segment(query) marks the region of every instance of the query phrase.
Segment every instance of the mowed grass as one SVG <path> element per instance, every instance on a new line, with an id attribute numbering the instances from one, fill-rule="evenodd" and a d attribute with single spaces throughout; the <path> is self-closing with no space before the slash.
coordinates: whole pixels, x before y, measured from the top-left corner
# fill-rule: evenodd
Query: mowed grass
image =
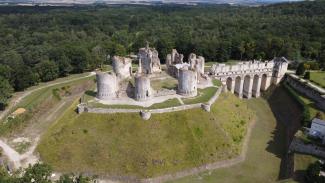
<path id="1" fill-rule="evenodd" d="M 306 173 L 308 166 L 318 160 L 314 157 L 313 156 L 301 154 L 295 153 L 294 156 L 294 177 L 293 179 L 298 182 L 303 182 L 305 181 L 304 177 Z"/>
<path id="2" fill-rule="evenodd" d="M 135 105 L 117 105 L 119 104 L 113 105 L 108 105 L 100 103 L 95 101 L 93 102 L 89 102 L 88 105 L 92 107 L 103 108 L 120 109 L 156 109 L 167 108 L 174 107 L 182 105 L 181 104 L 178 99 L 174 98 L 173 99 L 169 99 L 165 101 L 160 103 L 156 103 L 148 107 L 146 107 Z"/>
<path id="3" fill-rule="evenodd" d="M 247 130 L 247 125 L 255 116 L 254 112 L 247 107 L 246 101 L 240 100 L 232 94 L 222 94 L 219 99 L 212 107 L 212 112 L 209 113 L 199 109 L 188 110 L 179 112 L 160 114 L 153 114 L 150 120 L 146 121 L 142 120 L 139 114 L 96 114 L 84 113 L 80 115 L 75 113 L 76 103 L 69 108 L 66 112 L 45 134 L 41 139 L 39 146 L 37 148 L 40 154 L 42 161 L 51 165 L 56 171 L 65 172 L 81 172 L 102 175 L 111 175 L 134 176 L 141 178 L 151 177 L 182 170 L 188 168 L 199 166 L 203 164 L 236 157 L 241 151 L 243 140 Z"/>
<path id="4" fill-rule="evenodd" d="M 310 75 L 310 80 L 322 87 L 325 88 L 325 72 L 311 72 Z"/>
<path id="5" fill-rule="evenodd" d="M 252 135 L 249 142 L 249 146 L 246 159 L 244 162 L 230 167 L 218 169 L 213 171 L 209 171 L 196 175 L 183 178 L 178 180 L 172 181 L 169 183 L 250 183 L 254 182 L 259 183 L 276 182 L 279 174 L 281 159 L 278 154 L 284 154 L 285 148 L 282 137 L 277 138 L 278 140 L 274 139 L 275 134 L 285 134 L 282 128 L 276 125 L 276 120 L 267 102 L 262 99 L 252 99 L 248 101 L 248 105 L 252 110 L 256 111 L 257 118 L 255 126 L 252 132 Z"/>
<path id="6" fill-rule="evenodd" d="M 218 88 L 214 87 L 207 87 L 209 88 L 202 89 L 198 89 L 198 95 L 196 97 L 190 98 L 186 98 L 182 99 L 184 103 L 184 104 L 188 104 L 203 103 L 208 102 L 211 98 L 216 92 Z"/>

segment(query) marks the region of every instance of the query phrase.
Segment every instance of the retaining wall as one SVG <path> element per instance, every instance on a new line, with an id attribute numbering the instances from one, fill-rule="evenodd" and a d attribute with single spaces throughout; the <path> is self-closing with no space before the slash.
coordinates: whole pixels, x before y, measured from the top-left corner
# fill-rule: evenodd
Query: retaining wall
<path id="1" fill-rule="evenodd" d="M 89 113 L 141 113 L 139 112 L 144 111 L 147 113 L 157 114 L 161 113 L 174 112 L 179 111 L 192 109 L 197 108 L 202 108 L 207 111 L 206 108 L 207 105 L 210 106 L 217 100 L 222 90 L 222 86 L 221 88 L 220 86 L 216 92 L 207 103 L 200 103 L 184 105 L 166 108 L 156 109 L 123 109 L 103 108 L 98 108 L 90 107 L 83 103 L 78 105 L 77 107 L 78 113 L 88 112 Z"/>
<path id="2" fill-rule="evenodd" d="M 312 100 L 315 101 L 316 105 L 321 109 L 325 111 L 325 90 L 318 86 L 306 80 L 302 79 L 297 76 L 293 74 L 288 74 L 286 78 L 286 82 L 293 88 L 304 95 L 305 95 Z"/>

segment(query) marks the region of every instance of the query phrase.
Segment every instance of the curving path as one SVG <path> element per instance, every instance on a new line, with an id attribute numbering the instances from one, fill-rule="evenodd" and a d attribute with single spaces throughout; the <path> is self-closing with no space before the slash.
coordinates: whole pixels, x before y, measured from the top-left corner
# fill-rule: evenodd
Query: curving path
<path id="1" fill-rule="evenodd" d="M 35 150 L 39 140 L 39 136 L 34 139 L 31 147 L 28 151 L 23 154 L 19 154 L 16 150 L 12 148 L 7 144 L 5 139 L 0 139 L 0 147 L 3 151 L 3 153 L 13 165 L 13 168 L 18 168 L 26 166 L 30 164 L 36 163 L 39 159 L 33 154 Z M 97 73 L 93 72 L 92 72 L 88 74 L 88 75 L 63 81 L 58 82 L 54 82 L 43 86 L 20 93 L 14 97 L 7 108 L 1 113 L 0 114 L 0 121 L 2 121 L 4 117 L 6 117 L 21 101 L 32 93 L 48 87 L 50 87 L 61 84 L 67 83 L 78 80 L 90 77 L 95 75 Z M 54 112 L 55 112 L 66 103 L 64 102 L 59 105 L 56 108 Z M 50 114 L 46 119 L 47 120 L 51 120 L 49 119 L 53 117 Z"/>
<path id="2" fill-rule="evenodd" d="M 59 82 L 56 82 L 43 86 L 30 90 L 25 91 L 21 93 L 14 97 L 10 103 L 3 112 L 0 113 L 0 121 L 2 121 L 5 116 L 7 116 L 12 109 L 17 106 L 17 104 L 21 101 L 26 97 L 32 93 L 39 90 L 49 87 L 54 86 L 60 84 L 68 83 L 74 81 L 89 77 L 93 76 L 97 73 L 93 72 L 90 72 L 89 75 L 81 77 L 68 80 Z"/>

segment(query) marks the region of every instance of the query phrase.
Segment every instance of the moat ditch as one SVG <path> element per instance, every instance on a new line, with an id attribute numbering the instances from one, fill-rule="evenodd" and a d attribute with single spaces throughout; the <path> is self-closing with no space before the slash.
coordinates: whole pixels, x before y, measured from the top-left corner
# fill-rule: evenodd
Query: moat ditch
<path id="1" fill-rule="evenodd" d="M 276 149 L 273 153 L 280 158 L 281 158 L 281 162 L 280 169 L 278 177 L 279 180 L 286 179 L 290 178 L 294 176 L 294 154 L 288 154 L 288 149 L 292 140 L 293 140 L 294 136 L 297 131 L 301 126 L 301 115 L 303 110 L 299 105 L 296 100 L 291 97 L 286 90 L 282 84 L 277 87 L 273 88 L 265 94 L 265 98 L 268 102 L 277 122 L 276 127 L 274 131 L 274 142 L 283 141 L 283 149 Z M 269 145 L 272 146 L 272 144 Z"/>

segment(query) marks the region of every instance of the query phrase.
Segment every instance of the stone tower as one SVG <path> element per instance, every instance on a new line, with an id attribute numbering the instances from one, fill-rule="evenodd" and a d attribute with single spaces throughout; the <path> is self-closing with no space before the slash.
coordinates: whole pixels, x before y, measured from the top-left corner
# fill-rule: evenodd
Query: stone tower
<path id="1" fill-rule="evenodd" d="M 183 69 L 180 69 L 178 80 L 178 94 L 185 96 L 196 96 L 197 94 L 197 72 L 195 71 Z"/>
<path id="2" fill-rule="evenodd" d="M 118 88 L 118 83 L 117 78 L 115 74 L 110 74 L 99 72 L 96 74 L 97 84 L 97 98 L 102 100 L 107 99 L 115 98 L 117 94 Z"/>
<path id="3" fill-rule="evenodd" d="M 288 66 L 289 62 L 286 58 L 282 57 L 278 57 L 271 60 L 274 62 L 274 66 L 272 76 L 272 83 L 276 85 L 281 81 L 287 71 Z"/>
<path id="4" fill-rule="evenodd" d="M 152 97 L 152 91 L 150 83 L 150 81 L 149 77 L 141 75 L 139 75 L 135 77 L 135 92 L 134 97 L 135 95 L 135 100 L 140 101 L 144 101 Z"/>

